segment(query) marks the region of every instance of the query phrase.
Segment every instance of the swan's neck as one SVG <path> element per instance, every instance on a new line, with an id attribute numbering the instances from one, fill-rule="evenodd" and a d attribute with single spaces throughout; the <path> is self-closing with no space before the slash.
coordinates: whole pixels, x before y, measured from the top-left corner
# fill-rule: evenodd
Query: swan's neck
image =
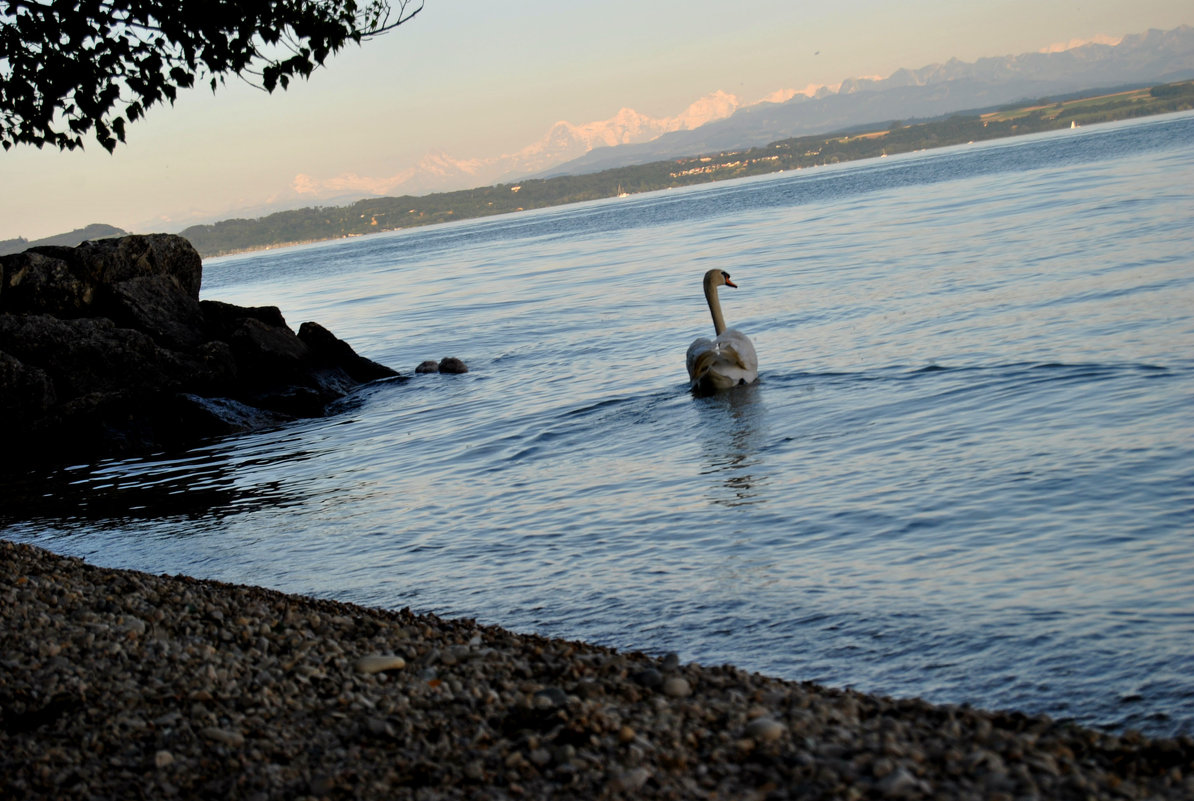
<path id="1" fill-rule="evenodd" d="M 704 290 L 713 320 L 716 335 L 721 335 L 726 327 L 719 300 L 716 286 L 710 280 L 706 279 L 704 283 Z"/>

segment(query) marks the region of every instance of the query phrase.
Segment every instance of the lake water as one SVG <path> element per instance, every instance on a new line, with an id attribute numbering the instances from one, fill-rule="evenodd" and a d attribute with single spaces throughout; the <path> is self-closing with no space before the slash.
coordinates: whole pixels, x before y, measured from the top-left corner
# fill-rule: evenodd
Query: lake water
<path id="1" fill-rule="evenodd" d="M 374 606 L 411 609 L 616 646 L 897 696 L 1048 714 L 1102 727 L 1194 735 L 1194 114 L 1181 114 L 208 261 L 203 296 L 246 305 L 279 304 L 291 325 L 317 319 L 369 357 L 409 373 L 423 359 L 455 355 L 470 364 L 468 375 L 427 375 L 363 388 L 333 416 L 210 443 L 183 454 L 81 465 L 32 478 L 41 500 L 7 503 L 0 535 L 111 566 L 247 583 Z M 753 337 L 762 367 L 758 384 L 704 399 L 688 393 L 683 358 L 689 341 L 712 331 L 699 280 L 711 266 L 728 270 L 741 288 L 721 290 L 728 322 Z"/>

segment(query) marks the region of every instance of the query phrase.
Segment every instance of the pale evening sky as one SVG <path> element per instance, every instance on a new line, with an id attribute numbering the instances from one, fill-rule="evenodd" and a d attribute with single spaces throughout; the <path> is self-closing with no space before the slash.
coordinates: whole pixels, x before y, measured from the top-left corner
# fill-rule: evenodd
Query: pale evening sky
<path id="1" fill-rule="evenodd" d="M 1119 39 L 1124 35 L 1194 23 L 1190 0 L 990 0 L 974 3 L 939 0 L 803 2 L 788 0 L 650 0 L 611 0 L 586 4 L 543 0 L 427 0 L 423 12 L 394 32 L 338 54 L 308 80 L 271 96 L 233 79 L 217 93 L 198 88 L 181 94 L 175 106 L 159 106 L 128 128 L 128 142 L 109 154 L 91 140 L 83 153 L 21 147 L 0 153 L 0 238 L 39 238 L 100 221 L 137 232 L 176 231 L 194 222 L 258 214 L 264 205 L 293 195 L 296 176 L 306 175 L 322 181 L 350 173 L 365 177 L 392 175 L 414 164 L 429 151 L 443 151 L 457 159 L 494 156 L 518 150 L 540 138 L 558 120 L 580 123 L 610 118 L 624 106 L 654 117 L 674 116 L 702 96 L 721 89 L 750 103 L 778 90 L 837 84 L 847 77 L 886 76 L 900 68 L 1042 50 L 1076 41 Z"/>

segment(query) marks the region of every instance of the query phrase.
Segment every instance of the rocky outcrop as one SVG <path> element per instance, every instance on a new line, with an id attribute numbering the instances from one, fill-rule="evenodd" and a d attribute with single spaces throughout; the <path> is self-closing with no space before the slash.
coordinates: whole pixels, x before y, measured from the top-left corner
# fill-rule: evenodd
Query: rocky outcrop
<path id="1" fill-rule="evenodd" d="M 201 258 L 185 239 L 172 235 L 150 235 L 86 242 L 78 247 L 40 247 L 0 258 L 0 404 L 6 456 L 23 459 L 96 457 L 186 446 L 208 436 L 248 431 L 296 418 L 325 415 L 329 405 L 362 383 L 399 376 L 395 371 L 357 355 L 351 347 L 318 324 L 309 322 L 293 332 L 277 307 L 244 307 L 198 298 L 202 276 Z"/>

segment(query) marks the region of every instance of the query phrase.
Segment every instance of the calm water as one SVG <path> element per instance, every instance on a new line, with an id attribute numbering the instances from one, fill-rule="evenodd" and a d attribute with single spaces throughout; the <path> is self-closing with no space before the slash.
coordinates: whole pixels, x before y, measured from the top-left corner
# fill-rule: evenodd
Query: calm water
<path id="1" fill-rule="evenodd" d="M 7 501 L 0 534 L 107 565 L 208 577 L 386 607 L 403 607 L 602 643 L 894 695 L 1051 714 L 1105 727 L 1194 734 L 1194 228 L 1194 115 L 1183 114 L 207 262 L 203 296 L 244 304 L 279 304 L 291 325 L 317 319 L 372 358 L 409 372 L 421 359 L 458 355 L 472 372 L 368 387 L 334 415 L 165 457 L 77 466 L 33 479 L 40 502 Z M 684 349 L 711 329 L 699 277 L 712 266 L 728 269 L 741 288 L 721 293 L 729 323 L 753 336 L 761 361 L 761 382 L 719 397 L 695 398 L 686 391 Z"/>

